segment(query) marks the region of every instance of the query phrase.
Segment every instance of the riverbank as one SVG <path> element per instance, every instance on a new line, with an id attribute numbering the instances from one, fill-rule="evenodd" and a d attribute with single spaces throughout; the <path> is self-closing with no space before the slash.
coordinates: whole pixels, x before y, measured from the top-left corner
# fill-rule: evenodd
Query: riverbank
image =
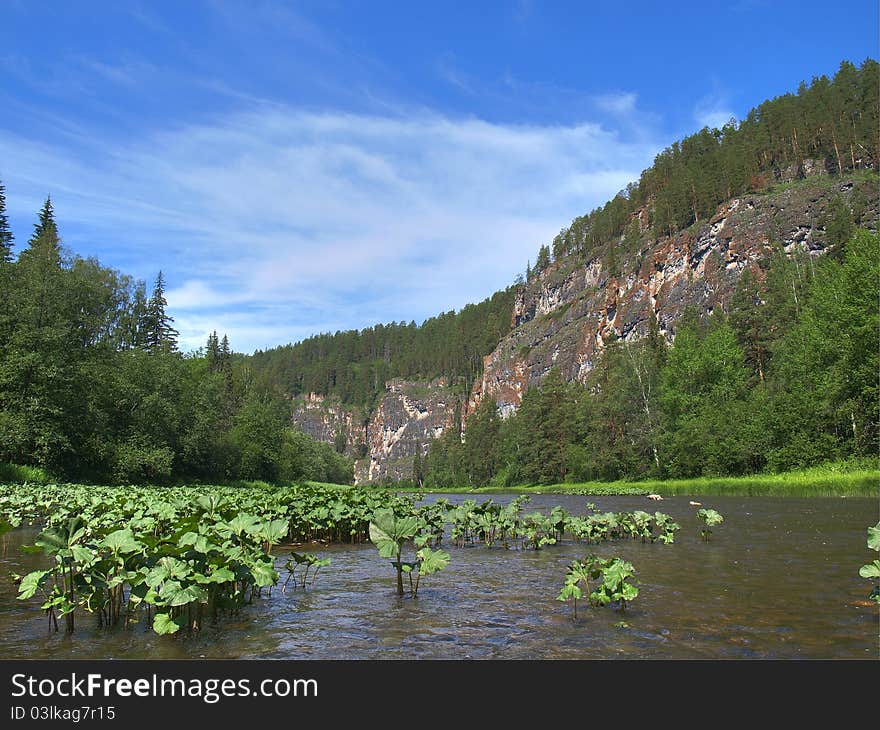
<path id="1" fill-rule="evenodd" d="M 880 497 L 880 470 L 854 467 L 850 464 L 831 464 L 813 468 L 776 474 L 761 474 L 737 477 L 703 477 L 687 479 L 664 480 L 564 483 L 545 485 L 521 485 L 504 487 L 421 489 L 406 487 L 394 487 L 399 492 L 482 494 L 498 493 L 602 495 L 636 495 L 659 494 L 663 496 L 685 495 L 698 496 L 768 496 L 825 497 Z"/>

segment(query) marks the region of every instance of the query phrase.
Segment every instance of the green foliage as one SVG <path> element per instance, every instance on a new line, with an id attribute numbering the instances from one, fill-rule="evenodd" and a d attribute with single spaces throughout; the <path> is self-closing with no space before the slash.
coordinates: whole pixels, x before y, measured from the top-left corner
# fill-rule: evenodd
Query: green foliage
<path id="1" fill-rule="evenodd" d="M 635 599 L 639 593 L 637 585 L 630 581 L 634 580 L 635 570 L 631 563 L 615 557 L 611 559 L 598 562 L 601 573 L 602 582 L 590 595 L 591 601 L 603 606 L 612 603 L 617 603 L 619 611 L 625 612 L 627 603 Z"/>
<path id="2" fill-rule="evenodd" d="M 633 269 L 637 262 L 631 257 L 638 247 L 633 219 L 642 209 L 647 209 L 654 236 L 670 235 L 712 215 L 721 202 L 741 194 L 766 190 L 774 180 L 802 176 L 810 163 L 835 174 L 877 166 L 880 155 L 878 128 L 878 63 L 868 58 L 860 67 L 844 61 L 832 80 L 823 75 L 813 79 L 809 86 L 803 83 L 796 94 L 789 93 L 760 104 L 738 122 L 732 120 L 719 129 L 706 128 L 675 143 L 657 155 L 651 167 L 643 171 L 637 184 L 633 183 L 601 207 L 575 219 L 553 241 L 554 258 L 572 254 L 588 259 L 601 258 L 612 276 L 622 273 L 626 262 Z M 845 241 L 848 237 L 844 217 L 835 215 L 828 231 L 829 239 Z"/>
<path id="3" fill-rule="evenodd" d="M 304 589 L 314 583 L 321 568 L 331 565 L 331 558 L 318 558 L 314 553 L 300 553 L 292 551 L 289 558 L 284 565 L 288 575 L 282 587 L 282 592 L 286 591 L 288 583 L 293 579 L 294 585 Z M 300 571 L 298 576 L 296 570 Z"/>
<path id="4" fill-rule="evenodd" d="M 863 578 L 870 580 L 880 579 L 880 560 L 874 560 L 873 562 L 862 566 L 859 571 L 859 575 Z M 880 552 L 880 521 L 875 526 L 867 528 L 867 545 L 869 549 Z M 880 605 L 880 585 L 876 585 L 869 596 Z"/>
<path id="5" fill-rule="evenodd" d="M 703 522 L 705 526 L 701 531 L 701 535 L 704 541 L 708 542 L 712 531 L 710 528 L 721 524 L 724 520 L 723 516 L 714 509 L 702 508 L 697 512 L 698 516 Z"/>
<path id="6" fill-rule="evenodd" d="M 776 251 L 756 274 L 744 274 L 727 315 L 720 311 L 705 319 L 692 310 L 679 320 L 673 346 L 666 346 L 653 325 L 648 337 L 636 342 L 619 341 L 606 345 L 585 384 L 564 383 L 557 369 L 551 369 L 540 388 L 526 390 L 517 413 L 499 422 L 487 402 L 470 417 L 463 441 L 451 430 L 431 445 L 425 464 L 425 487 L 434 488 L 564 484 L 570 482 L 673 478 L 688 491 L 684 480 L 719 481 L 723 477 L 756 474 L 754 489 L 784 490 L 784 481 L 766 474 L 877 454 L 880 399 L 876 374 L 880 369 L 880 312 L 877 307 L 880 240 L 876 233 L 857 229 L 840 256 L 813 261 L 807 256 Z M 875 478 L 876 462 L 863 476 L 794 479 L 826 490 L 853 480 L 853 490 Z M 613 489 L 640 489 L 623 484 Z"/>
<path id="7" fill-rule="evenodd" d="M 16 482 L 25 483 L 47 484 L 55 480 L 42 468 L 31 466 L 25 466 L 13 464 L 0 463 L 0 483 Z"/>
<path id="8" fill-rule="evenodd" d="M 51 567 L 18 577 L 20 600 L 29 600 L 40 593 L 51 629 L 63 618 L 67 632 L 75 631 L 75 617 L 84 612 L 97 615 L 100 626 L 130 625 L 141 618 L 159 634 L 199 629 L 205 621 L 236 613 L 280 580 L 272 556 L 273 546 L 285 541 L 328 540 L 365 542 L 371 518 L 383 511 L 413 514 L 412 502 L 380 490 L 365 491 L 344 488 L 294 487 L 275 489 L 260 486 L 247 488 L 215 487 L 197 492 L 191 488 L 89 487 L 78 485 L 0 485 L 0 533 L 28 521 L 46 524 L 28 551 L 43 553 Z M 329 559 L 293 552 L 285 567 L 302 588 L 313 584 L 319 570 L 330 563 Z M 420 545 L 425 575 L 443 568 L 449 556 L 427 547 L 427 537 Z M 411 515 L 396 527 L 422 523 Z M 399 537 L 392 520 L 391 531 Z"/>
<path id="9" fill-rule="evenodd" d="M 397 377 L 425 379 L 444 377 L 450 386 L 467 395 L 482 370 L 482 358 L 493 350 L 499 340 L 510 331 L 515 287 L 510 287 L 481 302 L 465 306 L 462 310 L 445 312 L 418 325 L 414 322 L 379 324 L 369 328 L 317 335 L 297 343 L 254 353 L 250 363 L 254 373 L 268 383 L 290 394 L 318 393 L 338 397 L 344 405 L 358 407 L 369 412 L 379 394 L 384 392 L 386 380 Z"/>
<path id="10" fill-rule="evenodd" d="M 561 601 L 572 600 L 574 607 L 574 617 L 577 618 L 577 600 L 588 594 L 591 604 L 603 606 L 613 603 L 617 604 L 619 612 L 625 612 L 627 602 L 635 599 L 640 592 L 634 581 L 635 571 L 632 564 L 619 558 L 603 559 L 591 554 L 583 561 L 574 561 L 569 565 L 564 585 L 557 599 Z M 598 581 L 594 589 L 590 591 L 591 581 Z"/>
<path id="11" fill-rule="evenodd" d="M 384 558 L 394 558 L 391 562 L 397 573 L 397 591 L 400 596 L 404 595 L 403 574 L 408 576 L 411 596 L 416 598 L 422 577 L 439 571 L 446 567 L 450 559 L 449 554 L 441 550 L 433 550 L 426 544 L 435 537 L 429 521 L 420 514 L 397 514 L 393 508 L 382 508 L 375 511 L 369 525 L 369 534 L 371 542 L 376 546 L 380 556 Z M 402 556 L 404 545 L 412 541 L 418 548 L 415 561 L 403 561 Z M 412 580 L 416 574 L 416 582 Z"/>

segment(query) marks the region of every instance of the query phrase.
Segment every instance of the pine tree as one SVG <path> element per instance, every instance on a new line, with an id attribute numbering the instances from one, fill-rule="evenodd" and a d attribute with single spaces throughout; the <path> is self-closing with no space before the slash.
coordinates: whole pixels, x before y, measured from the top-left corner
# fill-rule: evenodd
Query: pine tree
<path id="1" fill-rule="evenodd" d="M 535 272 L 542 272 L 548 268 L 551 262 L 550 257 L 550 250 L 548 245 L 542 245 L 539 249 L 539 251 L 535 266 Z"/>
<path id="2" fill-rule="evenodd" d="M 842 251 L 847 241 L 851 238 L 854 228 L 852 215 L 849 208 L 839 195 L 834 198 L 825 214 L 823 222 L 826 232 L 827 244 L 833 254 L 838 257 L 842 257 Z"/>

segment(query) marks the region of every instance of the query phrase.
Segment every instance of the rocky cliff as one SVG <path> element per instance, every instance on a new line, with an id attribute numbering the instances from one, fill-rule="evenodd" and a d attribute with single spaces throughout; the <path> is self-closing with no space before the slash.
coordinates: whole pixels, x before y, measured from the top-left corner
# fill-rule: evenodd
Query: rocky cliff
<path id="1" fill-rule="evenodd" d="M 294 398 L 292 408 L 292 424 L 317 440 L 329 443 L 336 443 L 338 437 L 345 440 L 345 453 L 352 458 L 361 457 L 368 439 L 367 428 L 370 418 L 359 410 L 344 407 L 338 400 L 310 392 L 305 396 Z"/>
<path id="2" fill-rule="evenodd" d="M 456 422 L 456 409 L 462 405 L 463 398 L 455 393 L 444 378 L 425 383 L 419 383 L 396 379 L 386 383 L 386 392 L 372 416 L 368 428 L 368 455 L 356 463 L 355 478 L 357 483 L 375 483 L 413 478 L 413 461 L 417 451 L 425 455 L 431 442 Z"/>
<path id="3" fill-rule="evenodd" d="M 344 407 L 336 401 L 314 394 L 293 400 L 293 424 L 318 440 L 334 443 L 339 432 L 345 433 L 347 454 L 355 459 L 355 484 L 361 484 L 410 479 L 413 475 L 413 461 L 417 450 L 424 457 L 431 442 L 456 422 L 456 410 L 465 407 L 464 398 L 450 386 L 444 377 L 428 382 L 418 382 L 396 379 L 387 382 L 385 392 L 371 416 L 367 418 L 361 413 Z"/>
<path id="4" fill-rule="evenodd" d="M 721 204 L 712 217 L 672 236 L 653 238 L 645 210 L 633 215 L 640 231 L 636 241 L 615 241 L 593 257 L 566 257 L 554 263 L 525 284 L 517 296 L 511 316 L 512 330 L 483 361 L 483 371 L 463 407 L 465 420 L 484 397 L 493 397 L 504 418 L 515 411 L 528 387 L 540 385 L 552 366 L 559 366 L 565 379 L 585 379 L 608 340 L 619 338 L 630 340 L 646 335 L 653 315 L 662 334 L 672 341 L 678 319 L 689 305 L 709 314 L 718 307 L 727 310 L 737 281 L 746 267 L 758 271 L 758 262 L 778 244 L 790 252 L 799 247 L 815 257 L 826 252 L 827 238 L 824 223 L 829 206 L 837 196 L 860 211 L 861 224 L 877 228 L 878 196 L 876 175 L 858 174 L 843 179 L 830 179 L 818 165 L 802 180 L 783 172 L 770 192 L 744 195 Z M 388 381 L 384 396 L 368 418 L 315 395 L 295 400 L 293 423 L 320 440 L 333 442 L 340 430 L 345 433 L 347 453 L 356 457 L 355 483 L 362 484 L 412 477 L 413 457 L 418 449 L 424 456 L 431 442 L 453 424 L 461 399 L 443 378 L 432 382 Z"/>
<path id="5" fill-rule="evenodd" d="M 627 246 L 631 253 L 615 261 L 617 271 L 610 269 L 607 252 L 584 261 L 569 257 L 555 263 L 533 279 L 518 294 L 512 314 L 514 329 L 484 361 L 482 377 L 475 385 L 467 406 L 470 414 L 484 396 L 494 398 L 503 417 L 516 410 L 527 387 L 539 385 L 553 365 L 559 367 L 567 380 L 584 380 L 606 342 L 611 338 L 636 339 L 646 335 L 653 314 L 663 335 L 672 341 L 677 321 L 689 304 L 709 314 L 718 307 L 727 310 L 737 281 L 746 267 L 757 271 L 757 262 L 780 243 L 788 253 L 799 247 L 815 257 L 825 252 L 827 241 L 824 222 L 828 207 L 838 194 L 847 203 L 858 201 L 862 220 L 876 227 L 878 200 L 876 176 L 862 175 L 833 180 L 819 174 L 808 179 L 788 182 L 767 193 L 746 195 L 721 204 L 713 217 L 671 237 L 653 238 L 647 228 L 647 215 L 642 211 L 637 216 L 641 233 L 637 246 Z"/>

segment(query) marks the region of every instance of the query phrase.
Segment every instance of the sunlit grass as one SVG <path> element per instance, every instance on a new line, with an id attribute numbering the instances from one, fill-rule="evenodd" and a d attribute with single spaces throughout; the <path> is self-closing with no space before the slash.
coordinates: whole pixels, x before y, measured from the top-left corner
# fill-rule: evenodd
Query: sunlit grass
<path id="1" fill-rule="evenodd" d="M 806 469 L 775 474 L 760 474 L 736 477 L 701 477 L 688 479 L 565 483 L 546 485 L 522 485 L 473 489 L 460 487 L 429 490 L 407 489 L 402 491 L 487 494 L 508 492 L 525 493 L 596 495 L 640 495 L 654 493 L 662 495 L 749 496 L 786 496 L 817 497 L 842 496 L 880 497 L 880 473 L 875 460 L 858 460 L 860 461 L 831 463 Z"/>

